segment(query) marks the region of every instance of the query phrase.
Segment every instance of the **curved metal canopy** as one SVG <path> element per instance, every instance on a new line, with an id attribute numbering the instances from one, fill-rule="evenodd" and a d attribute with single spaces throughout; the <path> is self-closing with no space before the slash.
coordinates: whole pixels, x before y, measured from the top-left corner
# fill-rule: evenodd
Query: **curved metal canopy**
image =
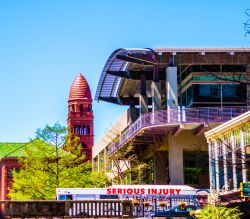
<path id="1" fill-rule="evenodd" d="M 157 61 L 157 56 L 154 51 L 155 50 L 149 49 L 117 49 L 111 54 L 106 63 L 101 74 L 96 92 L 95 99 L 96 101 L 102 100 L 119 104 L 120 102 L 118 95 L 118 91 L 121 84 L 122 79 L 119 75 L 126 74 L 131 64 L 133 63 L 141 65 L 154 65 Z"/>

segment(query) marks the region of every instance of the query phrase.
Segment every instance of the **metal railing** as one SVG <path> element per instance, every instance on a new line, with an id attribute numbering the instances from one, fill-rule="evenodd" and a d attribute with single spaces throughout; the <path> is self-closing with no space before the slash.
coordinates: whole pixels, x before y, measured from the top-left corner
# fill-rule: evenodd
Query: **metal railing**
<path id="1" fill-rule="evenodd" d="M 38 218 L 36 217 L 50 218 L 122 218 L 126 217 L 131 218 L 159 216 L 172 217 L 176 216 L 181 217 L 188 216 L 189 211 L 201 207 L 199 200 L 200 195 L 175 195 L 161 196 L 152 196 L 145 198 L 141 198 L 137 197 L 133 199 L 138 201 L 138 204 L 132 203 L 132 200 L 78 200 L 63 201 L 51 200 L 47 201 L 43 200 L 21 201 L 0 201 L 2 215 L 0 215 L 0 218 Z M 184 209 L 180 209 L 180 202 L 187 204 Z M 204 200 L 207 198 L 206 195 Z"/>
<path id="2" fill-rule="evenodd" d="M 74 218 L 97 217 L 113 217 L 118 218 L 127 216 L 128 217 L 133 217 L 131 201 L 107 200 L 81 201 L 45 201 L 39 201 L 35 200 L 33 201 L 0 201 L 2 215 L 9 218 L 23 218 L 46 217 L 59 217 Z"/>
<path id="3" fill-rule="evenodd" d="M 248 111 L 248 107 L 226 107 L 222 108 L 214 107 L 202 107 L 200 108 L 173 109 L 165 110 L 161 110 L 150 113 L 147 113 L 141 116 L 127 129 L 122 133 L 120 139 L 119 143 L 113 143 L 110 147 L 108 153 L 110 155 L 119 148 L 123 145 L 130 139 L 138 133 L 141 129 L 149 127 L 158 126 L 164 126 L 168 124 L 177 124 L 200 123 L 222 123 L 227 121 Z"/>
<path id="4" fill-rule="evenodd" d="M 140 217 L 144 217 L 148 218 L 153 217 L 185 217 L 189 216 L 189 211 L 201 208 L 201 205 L 198 200 L 198 196 L 196 195 L 176 195 L 175 197 L 173 196 L 154 198 L 150 199 L 152 200 L 146 199 L 136 199 L 139 201 L 137 205 L 133 204 L 132 213 L 133 211 L 133 216 L 137 218 Z M 186 203 L 186 205 L 183 210 L 180 207 L 180 202 L 185 203 Z M 207 196 L 204 196 L 205 200 L 207 201 Z"/>

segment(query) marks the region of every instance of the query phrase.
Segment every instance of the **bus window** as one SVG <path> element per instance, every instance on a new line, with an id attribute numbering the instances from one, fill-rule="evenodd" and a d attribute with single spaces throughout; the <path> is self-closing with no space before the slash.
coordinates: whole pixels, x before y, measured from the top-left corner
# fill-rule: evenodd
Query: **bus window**
<path id="1" fill-rule="evenodd" d="M 59 200 L 73 200 L 73 199 L 72 195 L 59 195 Z"/>
<path id="2" fill-rule="evenodd" d="M 83 194 L 85 195 L 81 194 L 79 195 L 78 193 L 75 197 L 75 200 L 95 200 L 96 198 L 95 199 L 96 195 Z"/>
<path id="3" fill-rule="evenodd" d="M 100 195 L 100 199 L 118 199 L 118 195 Z"/>

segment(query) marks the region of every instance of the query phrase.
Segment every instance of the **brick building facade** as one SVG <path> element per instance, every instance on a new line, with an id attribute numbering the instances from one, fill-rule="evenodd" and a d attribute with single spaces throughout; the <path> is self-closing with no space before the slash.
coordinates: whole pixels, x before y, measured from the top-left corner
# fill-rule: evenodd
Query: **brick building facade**
<path id="1" fill-rule="evenodd" d="M 28 144 L 20 143 L 0 143 L 0 193 L 0 199 L 3 200 L 7 200 L 9 199 L 8 194 L 8 188 L 12 180 L 13 176 L 12 172 L 15 168 L 16 170 L 20 168 L 20 166 L 18 162 L 18 157 L 23 157 L 24 153 L 23 147 Z"/>

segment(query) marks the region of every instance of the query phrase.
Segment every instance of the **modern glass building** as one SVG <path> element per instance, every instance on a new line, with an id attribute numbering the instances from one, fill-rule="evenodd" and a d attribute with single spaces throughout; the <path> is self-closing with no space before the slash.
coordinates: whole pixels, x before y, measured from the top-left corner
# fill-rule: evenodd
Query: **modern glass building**
<path id="1" fill-rule="evenodd" d="M 250 69 L 249 60 L 250 49 L 242 49 L 236 48 L 226 49 L 198 48 L 193 49 L 177 48 L 162 48 L 160 49 L 119 49 L 113 52 L 107 60 L 100 77 L 95 98 L 97 100 L 128 106 L 123 128 L 117 134 L 109 143 L 94 145 L 93 150 L 93 160 L 99 164 L 104 153 L 110 157 L 122 148 L 132 144 L 139 157 L 150 165 L 148 171 L 152 177 L 146 177 L 145 183 L 160 184 L 187 184 L 192 186 L 205 188 L 209 187 L 208 147 L 204 132 L 209 130 L 245 112 L 250 103 L 248 82 Z"/>
<path id="2" fill-rule="evenodd" d="M 246 81 L 246 69 L 247 65 L 234 65 L 222 64 L 220 65 L 191 65 L 187 66 L 185 70 L 181 71 L 181 68 L 178 72 L 178 76 L 179 88 L 178 92 L 179 96 L 179 101 L 180 105 L 187 107 L 222 106 L 220 107 L 229 106 L 242 106 L 246 105 L 246 94 L 247 96 L 246 88 L 246 84 L 232 83 L 238 81 Z"/>

